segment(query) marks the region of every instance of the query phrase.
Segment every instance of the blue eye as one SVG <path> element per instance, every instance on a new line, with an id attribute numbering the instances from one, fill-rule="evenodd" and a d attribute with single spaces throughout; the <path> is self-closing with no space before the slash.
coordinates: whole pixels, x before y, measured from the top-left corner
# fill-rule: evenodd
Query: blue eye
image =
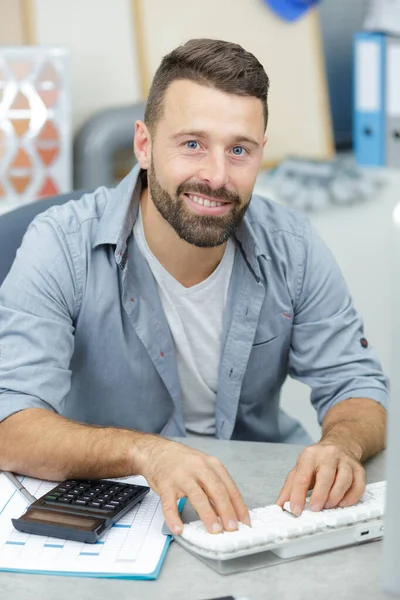
<path id="1" fill-rule="evenodd" d="M 236 146 L 232 148 L 232 150 L 233 154 L 237 156 L 243 156 L 246 152 L 245 148 L 244 148 L 241 146 Z"/>
<path id="2" fill-rule="evenodd" d="M 190 150 L 194 150 L 198 149 L 200 143 L 194 140 L 191 140 L 185 143 L 185 144 Z"/>

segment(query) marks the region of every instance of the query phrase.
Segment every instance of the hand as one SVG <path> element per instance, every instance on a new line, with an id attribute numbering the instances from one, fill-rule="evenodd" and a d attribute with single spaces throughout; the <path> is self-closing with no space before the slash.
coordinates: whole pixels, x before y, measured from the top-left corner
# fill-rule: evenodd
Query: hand
<path id="1" fill-rule="evenodd" d="M 305 449 L 300 455 L 295 466 L 288 475 L 277 500 L 278 505 L 283 506 L 286 501 L 290 501 L 290 511 L 299 516 L 304 508 L 308 490 L 313 489 L 309 502 L 311 510 L 318 511 L 324 508 L 329 509 L 337 506 L 342 507 L 353 505 L 360 499 L 365 490 L 365 472 L 357 457 L 350 451 L 328 442 L 322 441 Z"/>
<path id="2" fill-rule="evenodd" d="M 173 533 L 180 534 L 183 526 L 177 508 L 178 498 L 187 497 L 210 533 L 219 533 L 224 529 L 228 531 L 236 530 L 238 526 L 238 520 L 250 526 L 250 519 L 248 511 L 238 489 L 223 465 L 218 459 L 187 447 L 182 444 L 156 436 L 149 436 L 144 446 L 142 465 L 140 472 L 147 480 L 152 489 L 160 496 L 166 524 Z"/>

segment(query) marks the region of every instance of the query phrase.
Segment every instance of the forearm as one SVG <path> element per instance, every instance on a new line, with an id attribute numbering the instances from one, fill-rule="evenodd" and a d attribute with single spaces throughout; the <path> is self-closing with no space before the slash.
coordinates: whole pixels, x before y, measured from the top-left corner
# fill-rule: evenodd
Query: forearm
<path id="1" fill-rule="evenodd" d="M 332 407 L 327 413 L 322 425 L 322 431 L 321 442 L 334 444 L 350 452 L 359 460 L 363 462 L 383 449 L 385 445 L 386 425 L 386 411 L 379 403 L 371 399 L 359 398 L 350 398 Z"/>
<path id="2" fill-rule="evenodd" d="M 0 469 L 19 473 L 35 477 L 54 480 L 62 480 L 70 477 L 87 478 L 121 477 L 140 473 L 142 469 L 142 462 L 146 444 L 151 446 L 153 439 L 158 440 L 158 436 L 124 429 L 90 426 L 72 421 L 43 409 L 27 409 L 12 415 L 0 424 Z"/>

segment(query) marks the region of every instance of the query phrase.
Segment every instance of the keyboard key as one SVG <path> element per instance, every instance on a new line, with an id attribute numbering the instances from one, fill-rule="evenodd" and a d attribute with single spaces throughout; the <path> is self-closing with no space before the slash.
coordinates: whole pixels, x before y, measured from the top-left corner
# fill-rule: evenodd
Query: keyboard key
<path id="1" fill-rule="evenodd" d="M 238 531 L 209 534 L 202 522 L 198 520 L 184 525 L 182 536 L 175 536 L 179 543 L 208 558 L 224 560 L 266 550 L 271 550 L 282 558 L 291 558 L 342 546 L 351 545 L 363 539 L 359 536 L 366 520 L 375 526 L 376 536 L 372 539 L 378 539 L 382 534 L 383 524 L 380 520 L 384 513 L 385 481 L 367 485 L 366 492 L 358 504 L 351 507 L 328 509 L 316 512 L 312 511 L 307 503 L 301 517 L 296 517 L 289 512 L 289 503 L 285 503 L 284 510 L 275 504 L 250 510 L 251 527 L 239 523 Z"/>

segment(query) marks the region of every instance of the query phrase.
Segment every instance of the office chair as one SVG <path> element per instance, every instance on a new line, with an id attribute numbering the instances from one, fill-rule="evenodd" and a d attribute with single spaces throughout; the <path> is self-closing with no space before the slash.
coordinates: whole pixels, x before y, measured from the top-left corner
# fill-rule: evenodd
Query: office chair
<path id="1" fill-rule="evenodd" d="M 60 205 L 71 199 L 78 199 L 83 195 L 84 191 L 74 191 L 69 193 L 57 196 L 45 198 L 23 206 L 0 216 L 0 287 L 3 282 L 11 267 L 15 257 L 17 250 L 21 244 L 24 233 L 35 216 L 43 212 L 54 205 Z"/>

